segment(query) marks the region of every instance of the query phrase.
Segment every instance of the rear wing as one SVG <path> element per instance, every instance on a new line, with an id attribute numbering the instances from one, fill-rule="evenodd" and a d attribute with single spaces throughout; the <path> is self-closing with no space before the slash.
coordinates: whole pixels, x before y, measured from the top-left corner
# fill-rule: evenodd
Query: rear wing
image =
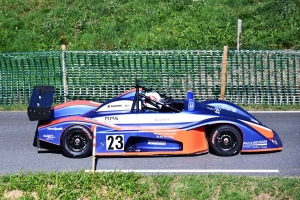
<path id="1" fill-rule="evenodd" d="M 53 98 L 55 91 L 55 87 L 53 86 L 34 86 L 34 87 L 30 100 L 27 111 L 28 116 L 30 121 L 42 120 L 46 120 L 50 118 L 51 114 L 51 107 L 53 102 Z"/>

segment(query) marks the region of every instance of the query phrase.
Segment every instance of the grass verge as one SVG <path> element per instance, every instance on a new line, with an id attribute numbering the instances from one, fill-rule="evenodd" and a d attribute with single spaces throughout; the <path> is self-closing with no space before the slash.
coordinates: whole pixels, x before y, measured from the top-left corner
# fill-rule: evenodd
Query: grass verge
<path id="1" fill-rule="evenodd" d="M 0 177 L 0 198 L 3 199 L 101 199 L 236 199 L 300 199 L 300 177 L 291 178 L 283 177 L 251 177 L 227 175 L 157 175 L 149 176 L 133 173 L 123 173 L 119 172 L 107 173 L 86 173 L 79 171 L 80 172 L 42 173 L 33 173 L 25 174 L 21 173 L 14 175 L 4 175 Z"/>
<path id="2" fill-rule="evenodd" d="M 279 105 L 261 104 L 263 105 L 258 104 L 254 104 L 252 105 L 239 105 L 239 106 L 248 111 L 300 111 L 300 104 L 290 105 Z M 26 111 L 28 105 L 23 104 L 19 104 L 1 105 L 0 103 L 0 111 Z"/>

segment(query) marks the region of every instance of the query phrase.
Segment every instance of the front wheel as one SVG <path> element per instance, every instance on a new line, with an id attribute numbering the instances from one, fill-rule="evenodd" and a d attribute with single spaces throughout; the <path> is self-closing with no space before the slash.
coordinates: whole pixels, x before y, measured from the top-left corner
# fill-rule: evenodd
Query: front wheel
<path id="1" fill-rule="evenodd" d="M 66 129 L 62 135 L 61 140 L 61 147 L 63 151 L 66 156 L 76 158 L 80 158 L 85 157 L 91 154 L 92 150 L 92 135 L 91 131 L 87 128 L 82 126 L 76 125 L 70 127 Z"/>
<path id="2" fill-rule="evenodd" d="M 232 156 L 237 154 L 240 152 L 242 144 L 242 135 L 240 131 L 235 127 L 231 125 L 221 125 L 216 127 L 212 130 L 212 131 L 209 138 L 209 143 L 210 147 L 214 152 L 215 153 L 220 156 Z"/>

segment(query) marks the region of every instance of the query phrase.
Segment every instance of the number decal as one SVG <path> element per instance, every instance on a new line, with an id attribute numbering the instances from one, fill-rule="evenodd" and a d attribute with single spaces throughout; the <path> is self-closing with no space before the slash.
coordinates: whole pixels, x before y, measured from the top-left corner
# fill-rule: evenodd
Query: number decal
<path id="1" fill-rule="evenodd" d="M 124 150 L 124 135 L 107 135 L 106 138 L 106 150 L 110 151 L 117 150 Z"/>
<path id="2" fill-rule="evenodd" d="M 106 136 L 107 138 L 106 139 L 107 143 L 106 141 L 107 145 L 106 143 L 107 149 L 108 150 L 113 150 L 115 149 L 111 146 L 113 146 L 114 138 L 113 136 Z"/>

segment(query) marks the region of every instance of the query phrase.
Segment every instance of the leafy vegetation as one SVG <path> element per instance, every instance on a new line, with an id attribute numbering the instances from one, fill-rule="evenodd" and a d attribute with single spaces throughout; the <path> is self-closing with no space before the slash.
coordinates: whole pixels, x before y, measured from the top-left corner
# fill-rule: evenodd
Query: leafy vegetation
<path id="1" fill-rule="evenodd" d="M 198 49 L 222 49 L 223 45 L 228 45 L 230 49 L 236 49 L 237 27 L 237 19 L 243 19 L 242 42 L 241 48 L 246 49 L 300 49 L 300 43 L 300 0 L 241 0 L 237 1 L 225 0 L 123 0 L 106 0 L 102 1 L 94 0 L 28 0 L 24 1 L 16 0 L 0 0 L 0 52 L 11 52 L 53 50 L 60 50 L 62 44 L 66 44 L 68 49 L 73 50 L 164 50 L 187 49 L 191 50 Z"/>
<path id="2" fill-rule="evenodd" d="M 25 174 L 21 173 L 16 175 L 5 175 L 0 177 L 0 198 L 3 199 L 244 199 L 300 199 L 300 178 L 274 177 L 250 177 L 227 175 L 188 175 L 184 176 L 178 175 L 159 175 L 147 176 L 139 174 L 115 172 L 111 173 L 96 173 L 94 174 L 81 172 L 57 173 L 49 173 Z"/>

